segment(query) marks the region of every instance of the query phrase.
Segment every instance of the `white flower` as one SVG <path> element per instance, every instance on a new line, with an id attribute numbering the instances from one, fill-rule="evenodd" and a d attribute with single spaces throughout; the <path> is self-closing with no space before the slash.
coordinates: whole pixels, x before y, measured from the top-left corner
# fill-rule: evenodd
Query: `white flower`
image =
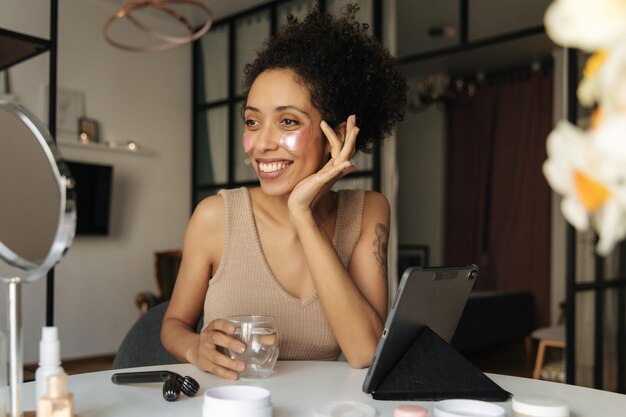
<path id="1" fill-rule="evenodd" d="M 611 117 L 613 113 L 618 113 L 625 114 L 626 110 L 626 43 L 622 43 L 609 51 L 606 61 L 601 67 L 598 73 L 599 92 L 598 102 L 604 114 Z M 626 27 L 626 20 L 624 24 Z"/>
<path id="2" fill-rule="evenodd" d="M 596 249 L 600 255 L 608 255 L 618 241 L 626 237 L 626 0 L 555 0 L 547 10 L 544 19 L 547 33 L 557 43 L 563 46 L 579 48 L 588 51 L 598 51 L 588 61 L 576 94 L 582 105 L 589 106 L 597 105 L 591 129 L 584 131 L 566 122 L 561 122 L 548 137 L 548 160 L 544 163 L 543 171 L 551 187 L 563 197 L 561 208 L 566 220 L 579 230 L 586 230 L 591 224 L 600 237 Z"/>
<path id="3" fill-rule="evenodd" d="M 607 59 L 608 54 L 607 50 L 600 50 L 589 57 L 585 65 L 583 72 L 583 77 L 577 89 L 577 96 L 579 101 L 583 106 L 590 107 L 599 101 L 601 86 L 599 74 Z"/>
<path id="4" fill-rule="evenodd" d="M 594 167 L 595 175 L 605 184 L 609 187 L 615 199 L 626 209 L 626 113 L 605 116 L 601 116 L 602 119 L 597 128 L 592 130 L 589 134 L 593 149 L 602 162 L 598 166 Z"/>
<path id="5" fill-rule="evenodd" d="M 593 55 L 589 60 L 584 71 L 584 77 L 579 85 L 577 93 L 578 98 L 582 105 L 589 106 L 598 103 L 603 114 L 608 115 L 615 113 L 624 113 L 626 110 L 626 42 L 609 50 L 604 50 Z"/>
<path id="6" fill-rule="evenodd" d="M 579 230 L 586 230 L 591 223 L 600 236 L 596 252 L 604 256 L 610 253 L 616 242 L 626 237 L 626 115 L 607 118 L 597 129 L 586 132 L 566 122 L 561 122 L 548 138 L 547 146 L 548 158 L 543 167 L 544 174 L 552 188 L 563 197 L 561 209 L 567 221 Z"/>
<path id="7" fill-rule="evenodd" d="M 626 214 L 623 205 L 618 204 L 615 200 L 609 200 L 594 217 L 594 227 L 598 233 L 599 239 L 595 249 L 600 256 L 606 256 L 610 254 L 616 244 L 626 236 L 626 222 L 625 218 Z"/>
<path id="8" fill-rule="evenodd" d="M 597 252 L 604 256 L 608 255 L 618 241 L 626 237 L 626 114 L 608 117 L 598 128 L 591 132 L 591 139 L 595 148 L 603 162 L 596 170 L 596 174 L 610 190 L 612 198 L 608 199 L 594 217 L 594 227 L 599 235 L 599 241 L 597 247 Z"/>
<path id="9" fill-rule="evenodd" d="M 551 39 L 562 46 L 579 48 L 588 51 L 594 51 L 603 47 L 620 42 L 626 33 L 626 0 L 555 0 L 548 8 L 544 17 L 546 31 Z"/>
<path id="10" fill-rule="evenodd" d="M 543 166 L 544 175 L 552 189 L 562 196 L 561 209 L 567 221 L 579 230 L 584 232 L 589 226 L 588 210 L 581 200 L 577 191 L 576 172 L 586 172 L 590 171 L 590 165 L 588 149 L 589 145 L 584 132 L 567 122 L 562 120 L 549 136 L 547 142 L 548 159 Z"/>

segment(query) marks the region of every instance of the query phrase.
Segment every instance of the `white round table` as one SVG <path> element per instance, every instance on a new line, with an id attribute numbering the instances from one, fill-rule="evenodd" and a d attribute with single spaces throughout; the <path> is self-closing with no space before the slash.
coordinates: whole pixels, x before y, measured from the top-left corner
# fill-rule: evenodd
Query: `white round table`
<path id="1" fill-rule="evenodd" d="M 274 374 L 267 379 L 228 381 L 201 371 L 189 364 L 171 365 L 131 369 L 135 371 L 165 369 L 195 378 L 200 384 L 200 390 L 197 396 L 190 398 L 181 395 L 176 402 L 166 402 L 162 397 L 162 383 L 126 385 L 115 385 L 110 381 L 112 373 L 130 371 L 129 369 L 91 373 L 69 376 L 69 390 L 74 394 L 76 414 L 82 417 L 128 417 L 149 416 L 153 417 L 170 416 L 182 417 L 201 416 L 202 395 L 206 389 L 218 386 L 237 384 L 261 386 L 271 390 L 274 417 L 314 417 L 314 409 L 327 402 L 342 400 L 363 402 L 375 408 L 379 417 L 391 417 L 396 406 L 407 404 L 420 405 L 429 409 L 432 417 L 434 402 L 384 401 L 373 400 L 370 395 L 363 393 L 361 388 L 366 373 L 365 369 L 353 369 L 345 362 L 285 361 L 277 363 Z M 626 395 L 557 383 L 503 375 L 487 374 L 495 382 L 514 395 L 545 395 L 562 399 L 570 405 L 571 417 L 623 417 L 626 412 Z M 35 384 L 31 382 L 23 385 L 22 397 L 23 411 L 34 410 Z M 511 401 L 500 403 L 506 409 L 507 416 L 511 416 Z"/>

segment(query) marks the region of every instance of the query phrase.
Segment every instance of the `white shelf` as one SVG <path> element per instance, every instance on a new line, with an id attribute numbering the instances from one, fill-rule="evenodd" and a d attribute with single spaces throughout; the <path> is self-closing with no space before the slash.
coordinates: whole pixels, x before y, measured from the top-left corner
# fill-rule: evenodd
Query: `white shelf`
<path id="1" fill-rule="evenodd" d="M 100 151 L 122 153 L 140 155 L 146 155 L 150 153 L 147 150 L 140 147 L 136 150 L 132 150 L 127 147 L 125 143 L 113 143 L 105 142 L 103 143 L 99 142 L 83 143 L 77 140 L 74 141 L 69 139 L 59 138 L 57 142 L 60 148 L 68 147 Z"/>

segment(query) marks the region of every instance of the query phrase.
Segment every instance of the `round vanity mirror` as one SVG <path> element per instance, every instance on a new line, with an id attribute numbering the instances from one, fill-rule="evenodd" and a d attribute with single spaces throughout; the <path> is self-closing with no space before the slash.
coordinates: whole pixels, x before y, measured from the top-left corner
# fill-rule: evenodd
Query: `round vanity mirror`
<path id="1" fill-rule="evenodd" d="M 57 151 L 51 136 L 44 124 L 23 107 L 13 103 L 0 101 L 0 281 L 9 282 L 31 282 L 45 275 L 61 258 L 73 240 L 75 229 L 75 203 L 73 179 Z"/>

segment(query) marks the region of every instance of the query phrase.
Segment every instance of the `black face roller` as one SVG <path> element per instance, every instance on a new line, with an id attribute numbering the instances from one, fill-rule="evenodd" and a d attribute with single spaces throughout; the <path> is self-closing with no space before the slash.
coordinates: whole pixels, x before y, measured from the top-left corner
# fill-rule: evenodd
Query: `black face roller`
<path id="1" fill-rule="evenodd" d="M 195 396 L 200 388 L 199 383 L 191 377 L 187 376 L 184 377 L 174 372 L 164 371 L 149 371 L 137 372 L 117 373 L 112 375 L 111 379 L 114 384 L 123 385 L 137 383 L 160 382 L 164 382 L 163 389 L 163 397 L 168 401 L 175 401 L 179 396 L 181 392 L 190 397 Z"/>
<path id="2" fill-rule="evenodd" d="M 176 376 L 176 380 L 180 386 L 183 393 L 187 396 L 191 397 L 196 395 L 200 387 L 198 382 L 194 379 L 188 376 L 183 377 L 179 374 L 175 374 Z"/>
<path id="3" fill-rule="evenodd" d="M 129 384 L 140 383 L 159 382 L 163 382 L 169 379 L 172 379 L 172 372 L 166 371 L 150 371 L 136 372 L 116 373 L 112 375 L 111 380 L 114 384 L 122 385 Z"/>
<path id="4" fill-rule="evenodd" d="M 181 391 L 181 387 L 179 383 L 174 379 L 170 379 L 165 381 L 162 388 L 163 394 L 164 399 L 169 402 L 176 401 L 179 397 Z"/>

